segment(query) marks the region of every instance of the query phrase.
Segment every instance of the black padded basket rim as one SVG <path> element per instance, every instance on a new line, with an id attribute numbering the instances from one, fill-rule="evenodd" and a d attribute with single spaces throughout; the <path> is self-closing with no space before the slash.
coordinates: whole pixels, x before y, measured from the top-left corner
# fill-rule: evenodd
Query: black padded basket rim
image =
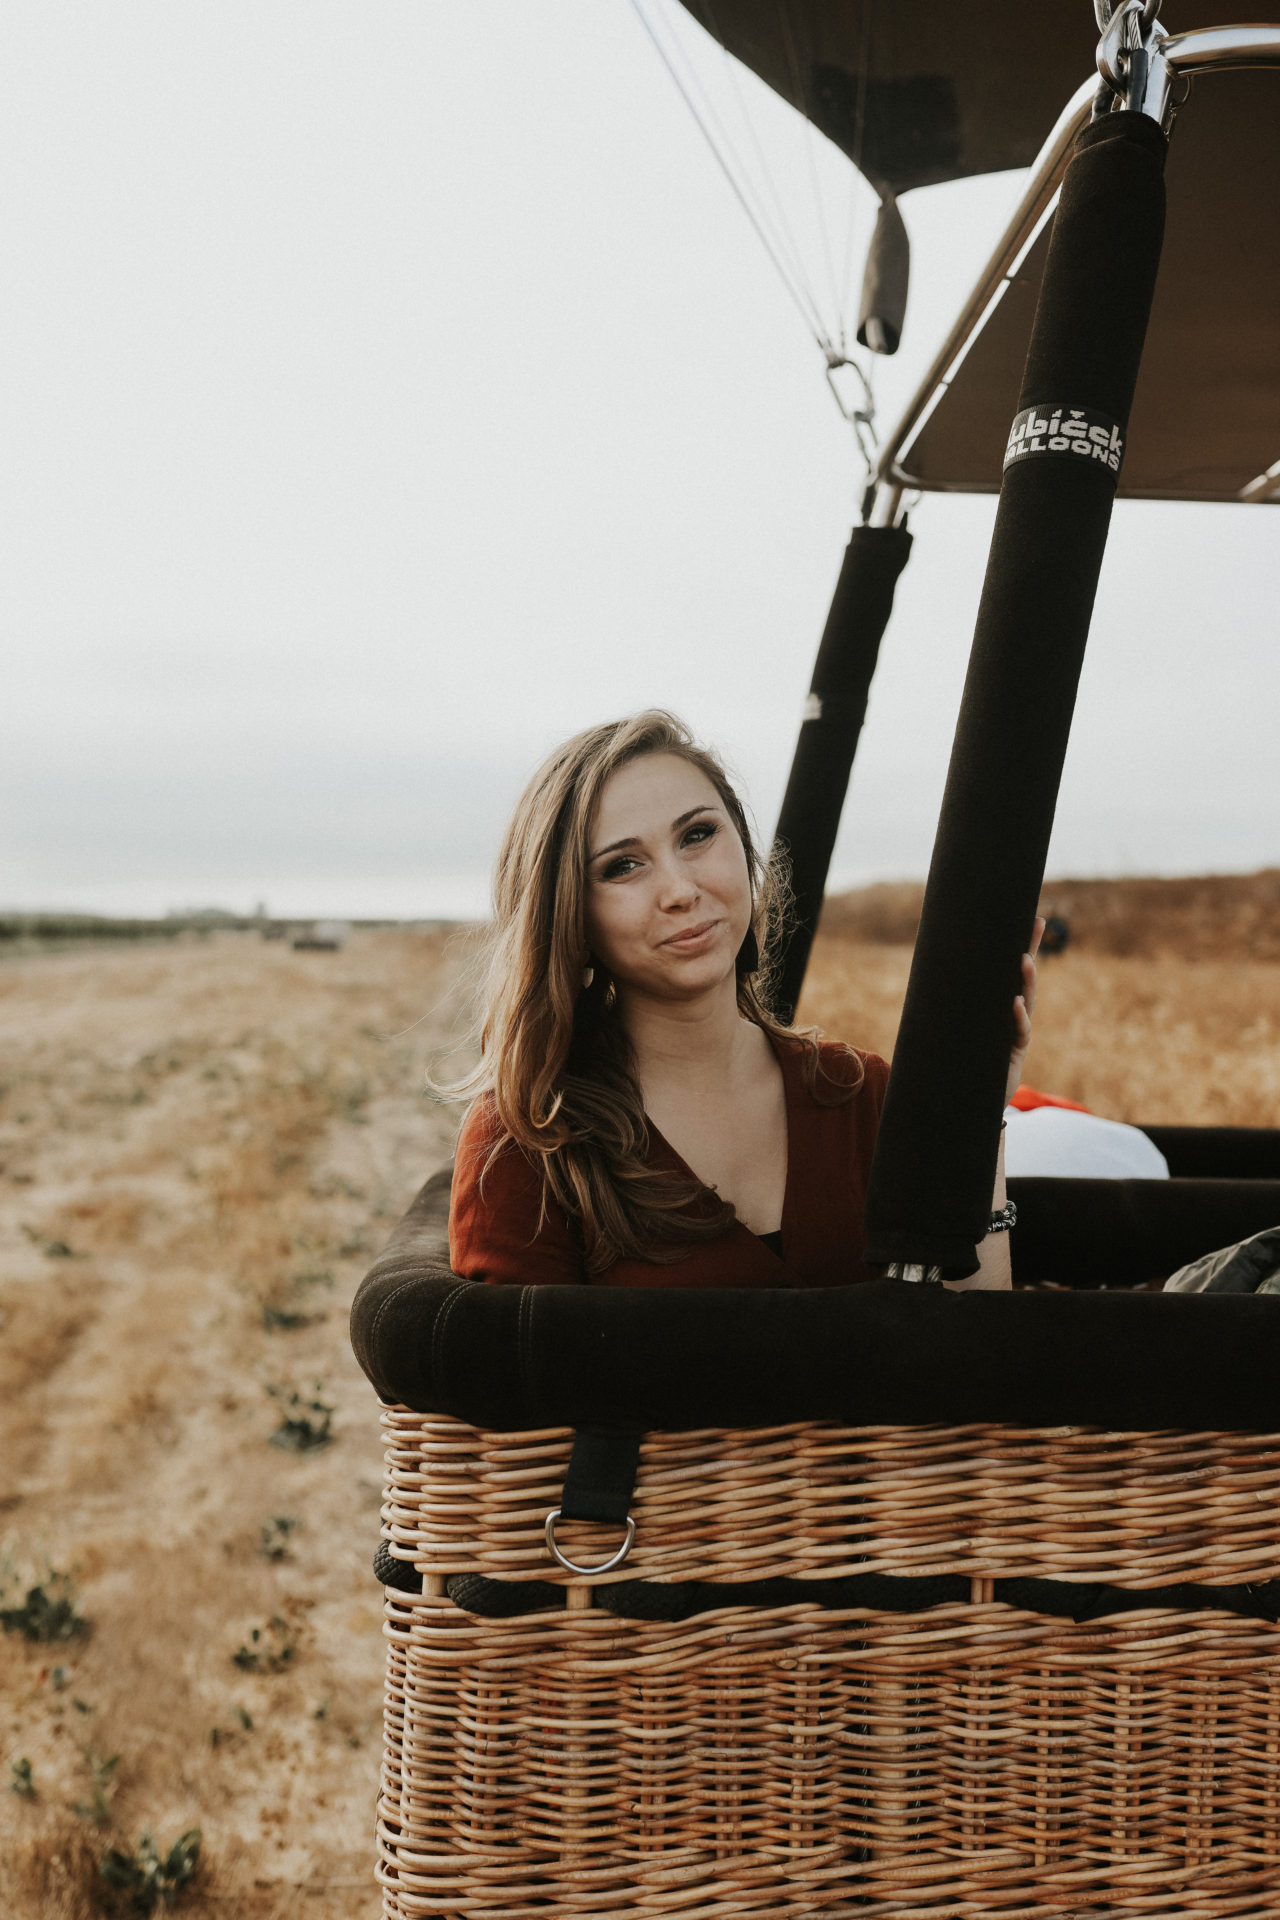
<path id="1" fill-rule="evenodd" d="M 372 1272 L 353 1305 L 352 1344 L 383 1401 L 456 1417 L 496 1431 L 589 1426 L 659 1430 L 774 1425 L 813 1420 L 851 1425 L 1004 1423 L 1020 1426 L 1094 1425 L 1115 1431 L 1189 1430 L 1269 1433 L 1280 1428 L 1280 1303 L 1271 1297 L 1141 1293 L 961 1292 L 889 1282 L 814 1291 L 491 1287 L 390 1258 Z"/>

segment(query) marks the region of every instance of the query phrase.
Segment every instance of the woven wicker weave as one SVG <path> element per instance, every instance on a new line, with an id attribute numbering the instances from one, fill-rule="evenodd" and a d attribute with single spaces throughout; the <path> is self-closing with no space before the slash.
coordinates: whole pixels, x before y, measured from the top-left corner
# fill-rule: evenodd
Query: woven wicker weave
<path id="1" fill-rule="evenodd" d="M 1030 1575 L 1130 1587 L 1257 1582 L 1280 1575 L 1280 1438 L 1176 1433 L 1119 1435 L 1083 1429 L 794 1427 L 647 1436 L 634 1505 L 638 1539 L 619 1579 L 739 1581 L 766 1575 L 964 1573 L 974 1599 L 910 1615 L 796 1606 L 716 1609 L 679 1624 L 614 1618 L 570 1582 L 568 1609 L 483 1621 L 461 1611 L 442 1591 L 448 1573 L 571 1582 L 547 1558 L 541 1527 L 562 1486 L 572 1436 L 565 1431 L 502 1435 L 398 1408 L 388 1410 L 388 1537 L 427 1577 L 422 1598 L 387 1590 L 387 1740 L 378 1834 L 386 1913 L 398 1920 L 551 1920 L 552 1916 L 749 1920 L 815 1914 L 872 1918 L 1262 1916 L 1280 1914 L 1280 1630 L 1263 1620 L 1155 1607 L 1079 1624 L 990 1602 L 991 1580 Z M 592 1558 L 613 1547 L 605 1529 L 565 1531 Z"/>

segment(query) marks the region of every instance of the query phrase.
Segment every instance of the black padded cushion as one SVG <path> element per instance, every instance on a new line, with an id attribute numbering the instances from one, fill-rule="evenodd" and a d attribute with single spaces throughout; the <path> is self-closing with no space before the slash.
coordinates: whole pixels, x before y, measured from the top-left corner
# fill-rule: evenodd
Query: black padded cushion
<path id="1" fill-rule="evenodd" d="M 1152 1126 L 1141 1128 L 1166 1159 L 1170 1176 L 1238 1180 L 1267 1180 L 1280 1183 L 1280 1129 L 1229 1127 Z"/>
<path id="2" fill-rule="evenodd" d="M 1263 1430 L 1280 1428 L 1280 1302 L 1268 1297 L 1053 1292 L 963 1293 L 891 1282 L 825 1290 L 663 1290 L 490 1286 L 460 1280 L 447 1267 L 448 1171 L 429 1182 L 355 1296 L 351 1333 L 358 1361 L 383 1399 L 504 1431 L 563 1425 L 677 1430 L 706 1426 L 746 1427 L 816 1419 L 856 1424 L 1004 1422 L 1029 1425 L 1088 1424 L 1123 1429 L 1165 1428 Z"/>
<path id="3" fill-rule="evenodd" d="M 1007 1187 L 1018 1208 L 1018 1223 L 1011 1240 L 1015 1284 L 1050 1282 L 1072 1288 L 1131 1287 L 1166 1278 L 1183 1265 L 1280 1223 L 1280 1179 L 1175 1179 L 1153 1180 L 1010 1178 Z"/>

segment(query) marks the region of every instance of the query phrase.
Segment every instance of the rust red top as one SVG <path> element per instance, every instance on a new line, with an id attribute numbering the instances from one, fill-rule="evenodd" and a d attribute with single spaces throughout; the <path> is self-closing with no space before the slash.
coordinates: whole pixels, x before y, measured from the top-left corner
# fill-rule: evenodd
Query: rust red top
<path id="1" fill-rule="evenodd" d="M 803 1048 L 792 1041 L 775 1046 L 784 1076 L 787 1116 L 788 1162 L 781 1230 L 782 1258 L 739 1221 L 716 1239 L 697 1245 L 675 1264 L 622 1259 L 592 1279 L 593 1285 L 655 1287 L 818 1287 L 858 1283 L 874 1277 L 863 1262 L 865 1194 L 889 1067 L 879 1056 L 823 1040 L 814 1092 L 805 1085 Z M 493 1106 L 482 1096 L 466 1117 L 457 1151 L 450 1212 L 450 1258 L 454 1272 L 479 1281 L 520 1284 L 581 1283 L 587 1280 L 577 1227 L 552 1203 L 539 1230 L 541 1175 L 521 1151 L 510 1145 L 492 1162 L 480 1192 L 480 1174 L 493 1137 Z M 664 1138 L 650 1125 L 650 1165 L 690 1171 Z M 858 1080 L 862 1082 L 848 1098 L 836 1092 Z"/>

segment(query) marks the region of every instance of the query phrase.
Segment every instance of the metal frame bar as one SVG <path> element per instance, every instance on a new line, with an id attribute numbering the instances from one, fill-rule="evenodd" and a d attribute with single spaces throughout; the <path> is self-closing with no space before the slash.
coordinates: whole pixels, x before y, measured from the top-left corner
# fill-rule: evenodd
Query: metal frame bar
<path id="1" fill-rule="evenodd" d="M 904 491 L 973 491 L 969 488 L 927 487 L 905 464 L 910 441 L 922 427 L 954 376 L 968 349 L 1006 289 L 1054 205 L 1076 134 L 1089 117 L 1097 92 L 1098 80 L 1092 76 L 1072 95 L 1039 154 L 1022 197 L 945 340 L 883 446 L 874 477 L 874 502 L 869 515 L 876 524 L 894 523 Z M 1162 39 L 1159 53 L 1177 75 L 1188 79 L 1202 73 L 1252 67 L 1280 67 L 1280 25 L 1256 24 L 1194 30 Z"/>

